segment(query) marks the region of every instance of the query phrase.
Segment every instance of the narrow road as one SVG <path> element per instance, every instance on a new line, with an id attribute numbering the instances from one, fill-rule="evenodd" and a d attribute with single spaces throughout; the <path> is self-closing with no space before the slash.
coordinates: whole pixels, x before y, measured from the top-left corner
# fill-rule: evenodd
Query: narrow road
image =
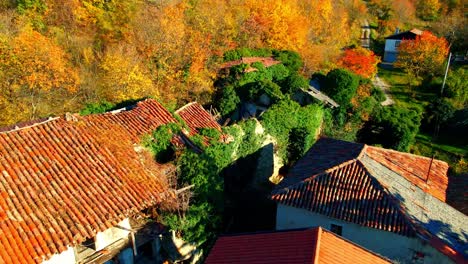
<path id="1" fill-rule="evenodd" d="M 382 90 L 385 95 L 386 98 L 387 99 L 380 104 L 383 106 L 393 105 L 395 103 L 391 96 L 390 91 L 390 85 L 389 85 L 382 80 L 377 74 L 374 79 L 372 81 L 373 85 L 377 87 Z"/>

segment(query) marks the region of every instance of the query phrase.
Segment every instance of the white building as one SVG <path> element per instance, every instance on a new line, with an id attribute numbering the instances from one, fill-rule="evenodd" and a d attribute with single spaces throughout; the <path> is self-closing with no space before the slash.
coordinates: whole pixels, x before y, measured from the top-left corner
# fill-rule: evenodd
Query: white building
<path id="1" fill-rule="evenodd" d="M 395 34 L 385 38 L 385 44 L 384 57 L 383 61 L 386 62 L 390 62 L 392 63 L 396 61 L 398 53 L 398 47 L 402 40 L 413 40 L 418 36 L 422 34 L 422 31 L 417 29 L 413 29 L 408 31 L 403 32 L 399 32 L 398 28 L 395 33 Z"/>
<path id="2" fill-rule="evenodd" d="M 468 225 L 468 217 L 445 203 L 445 194 L 448 184 L 447 173 L 448 165 L 444 162 L 410 154 L 354 143 L 331 139 L 320 139 L 302 159 L 298 161 L 290 173 L 273 192 L 272 199 L 278 203 L 277 210 L 276 228 L 280 230 L 316 226 L 322 226 L 374 252 L 400 263 L 467 263 L 468 249 L 467 243 Z"/>

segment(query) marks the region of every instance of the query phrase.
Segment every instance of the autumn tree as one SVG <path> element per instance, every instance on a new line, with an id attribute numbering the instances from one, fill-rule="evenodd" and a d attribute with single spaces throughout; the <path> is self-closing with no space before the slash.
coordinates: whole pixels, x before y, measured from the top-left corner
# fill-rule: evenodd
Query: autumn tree
<path id="1" fill-rule="evenodd" d="M 99 94 L 101 99 L 105 99 L 111 102 L 117 102 L 137 99 L 149 96 L 157 96 L 158 94 L 144 67 L 141 66 L 137 57 L 130 52 L 126 52 L 119 49 L 115 49 L 108 52 L 104 57 L 100 65 L 100 69 L 99 73 L 101 80 L 101 84 Z"/>
<path id="2" fill-rule="evenodd" d="M 377 72 L 377 65 L 380 61 L 380 58 L 371 51 L 361 47 L 357 47 L 359 48 L 345 50 L 343 55 L 338 62 L 339 66 L 349 70 L 365 78 L 373 78 Z"/>
<path id="3" fill-rule="evenodd" d="M 408 73 L 409 78 L 418 78 L 424 75 L 434 75 L 438 73 L 443 66 L 449 50 L 447 41 L 442 37 L 438 37 L 427 31 L 425 31 L 419 36 L 418 36 L 413 40 L 403 40 L 398 48 L 398 55 L 395 66 L 401 68 Z"/>
<path id="4" fill-rule="evenodd" d="M 0 85 L 0 107 L 2 114 L 0 118 L 0 124 L 7 124 L 61 112 L 70 107 L 71 99 L 71 95 L 77 92 L 79 82 L 79 78 L 76 70 L 71 67 L 67 54 L 52 40 L 29 28 L 22 31 L 18 36 L 11 38 L 0 36 L 0 76 L 1 81 Z"/>
<path id="5" fill-rule="evenodd" d="M 418 17 L 424 20 L 430 21 L 435 20 L 438 18 L 441 7 L 441 3 L 437 0 L 418 0 L 417 2 L 416 9 L 416 13 Z"/>

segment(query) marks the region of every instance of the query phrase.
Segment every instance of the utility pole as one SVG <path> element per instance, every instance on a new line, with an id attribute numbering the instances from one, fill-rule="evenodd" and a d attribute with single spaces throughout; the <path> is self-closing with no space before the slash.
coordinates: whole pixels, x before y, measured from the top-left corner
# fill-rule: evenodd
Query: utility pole
<path id="1" fill-rule="evenodd" d="M 449 67 L 452 54 L 450 51 L 449 56 L 445 72 L 443 83 L 441 89 L 441 96 L 443 96 L 443 92 L 445 85 L 448 72 Z"/>

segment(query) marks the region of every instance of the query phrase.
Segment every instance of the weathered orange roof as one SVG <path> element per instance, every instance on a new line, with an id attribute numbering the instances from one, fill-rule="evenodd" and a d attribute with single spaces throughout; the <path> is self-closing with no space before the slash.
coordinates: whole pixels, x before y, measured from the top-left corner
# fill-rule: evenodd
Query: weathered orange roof
<path id="1" fill-rule="evenodd" d="M 449 167 L 447 163 L 443 161 L 429 158 L 408 153 L 399 152 L 394 150 L 379 148 L 370 146 L 366 146 L 364 150 L 368 156 L 404 177 L 409 181 L 416 185 L 424 191 L 444 202 L 446 201 L 446 192 L 448 185 L 448 178 L 447 174 Z"/>
<path id="2" fill-rule="evenodd" d="M 131 136 L 134 143 L 139 142 L 142 136 L 154 130 L 159 126 L 170 123 L 178 123 L 178 122 L 167 109 L 154 99 L 147 99 L 137 103 L 136 105 L 129 108 L 125 108 L 120 110 L 108 112 L 103 114 L 95 114 L 86 116 L 85 119 L 99 121 L 106 120 L 113 124 L 117 124 L 123 127 Z"/>
<path id="3" fill-rule="evenodd" d="M 156 100 L 146 100 L 138 103 L 135 107 L 102 114 L 85 116 L 69 115 L 65 118 L 52 118 L 35 123 L 31 122 L 21 126 L 13 126 L 0 132 L 0 263 L 38 263 L 79 243 L 116 224 L 125 218 L 139 212 L 143 209 L 172 200 L 172 192 L 168 188 L 162 167 L 155 163 L 150 154 L 137 145 L 142 135 L 149 133 L 160 125 L 178 121 L 163 107 Z"/>
<path id="4" fill-rule="evenodd" d="M 198 128 L 212 128 L 221 131 L 221 127 L 213 117 L 213 116 L 208 113 L 201 105 L 196 102 L 192 102 L 178 109 L 175 113 L 179 115 L 184 122 L 186 123 L 190 130 L 189 134 L 192 135 L 198 132 Z"/>
<path id="5" fill-rule="evenodd" d="M 383 230 L 407 236 L 417 236 L 428 241 L 439 241 L 440 243 L 431 243 L 437 249 L 459 263 L 464 257 L 467 238 L 462 235 L 466 232 L 466 216 L 446 204 L 445 199 L 448 182 L 447 171 L 449 166 L 445 162 L 411 154 L 328 138 L 321 138 L 291 170 L 289 175 L 274 190 L 271 198 L 279 203 L 308 210 L 331 217 L 369 227 Z M 443 228 L 450 225 L 450 230 Z"/>
<path id="6" fill-rule="evenodd" d="M 390 261 L 334 234 L 320 227 L 310 229 L 278 231 L 274 232 L 233 235 L 219 237 L 207 258 L 205 264 L 217 263 L 216 264 L 228 263 L 232 264 L 239 263 L 273 264 L 278 263 L 298 264 L 315 263 L 325 263 L 329 264 L 334 263 L 340 264 L 355 263 L 369 264 L 390 263 Z"/>
<path id="7" fill-rule="evenodd" d="M 165 180 L 157 171 L 149 173 L 141 162 L 126 131 L 120 127 L 101 120 L 99 123 L 82 120 L 72 123 L 59 118 L 36 126 L 0 134 L 0 231 L 0 253 L 0 263 L 39 263 L 54 254 L 64 251 L 67 247 L 81 242 L 112 226 L 132 214 L 162 201 L 167 191 Z"/>

